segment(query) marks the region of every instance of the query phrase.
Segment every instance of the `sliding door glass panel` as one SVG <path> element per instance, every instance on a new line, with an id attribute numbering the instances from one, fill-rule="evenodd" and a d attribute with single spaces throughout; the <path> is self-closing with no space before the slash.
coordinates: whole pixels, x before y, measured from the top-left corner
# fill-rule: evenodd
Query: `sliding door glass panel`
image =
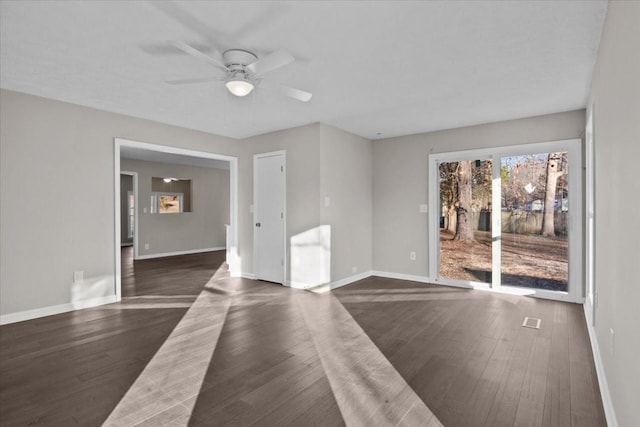
<path id="1" fill-rule="evenodd" d="M 439 277 L 474 282 L 490 283 L 492 278 L 491 220 L 492 200 L 491 180 L 492 176 L 492 160 L 466 160 L 451 162 L 443 162 L 439 164 L 440 192 L 440 230 Z"/>
<path id="2" fill-rule="evenodd" d="M 569 213 L 568 160 L 568 153 L 566 151 L 504 157 L 500 158 L 501 198 L 501 285 L 560 291 L 567 291 L 568 283 L 568 217 Z"/>

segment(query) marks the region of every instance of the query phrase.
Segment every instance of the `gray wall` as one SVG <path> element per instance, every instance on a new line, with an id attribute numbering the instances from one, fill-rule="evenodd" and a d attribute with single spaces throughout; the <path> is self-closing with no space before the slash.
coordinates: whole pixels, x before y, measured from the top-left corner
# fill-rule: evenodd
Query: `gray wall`
<path id="1" fill-rule="evenodd" d="M 114 137 L 202 151 L 238 157 L 238 231 L 241 272 L 253 273 L 253 218 L 250 209 L 253 202 L 253 154 L 286 149 L 287 155 L 287 239 L 321 225 L 321 214 L 337 230 L 349 230 L 353 239 L 336 238 L 334 265 L 331 280 L 335 281 L 351 275 L 351 268 L 357 266 L 359 272 L 368 271 L 371 265 L 370 217 L 368 179 L 370 168 L 368 141 L 326 126 L 314 124 L 254 137 L 241 141 L 14 92 L 0 90 L 1 208 L 0 213 L 1 253 L 0 315 L 66 304 L 70 303 L 73 272 L 82 269 L 86 280 L 100 279 L 113 289 L 114 285 Z M 345 216 L 321 211 L 321 183 L 323 175 L 325 188 L 342 209 L 352 202 L 355 207 Z M 150 249 L 147 253 L 141 245 L 140 255 L 185 249 L 187 245 L 169 248 L 149 237 Z M 335 172 L 353 189 L 363 192 L 351 198 L 332 177 Z M 331 165 L 341 145 L 349 147 L 338 168 Z M 328 145 L 323 154 L 327 164 L 321 160 L 321 139 Z M 26 184 L 20 188 L 6 184 L 17 180 Z M 52 182 L 72 182 L 71 186 L 54 186 Z M 74 209 L 58 208 L 61 199 Z M 179 221 L 185 216 L 177 215 L 168 221 Z M 12 209 L 15 205 L 23 206 L 21 210 Z M 142 193 L 140 200 L 148 198 Z"/>
<path id="2" fill-rule="evenodd" d="M 114 282 L 115 230 L 114 207 L 114 137 L 118 137 L 234 156 L 239 156 L 238 141 L 223 137 L 185 129 L 9 91 L 0 90 L 0 254 L 0 315 L 70 303 L 73 271 L 83 270 L 86 280 L 98 277 Z M 240 175 L 239 187 L 246 183 Z M 21 186 L 10 185 L 21 181 Z"/>
<path id="3" fill-rule="evenodd" d="M 583 137 L 585 124 L 585 110 L 576 111 L 434 132 L 373 141 L 373 269 L 379 271 L 428 277 L 428 247 L 427 214 L 419 212 L 419 204 L 427 204 L 428 184 L 428 155 L 435 153 L 567 139 Z M 408 255 L 412 251 L 416 251 L 416 261 L 411 261 Z"/>
<path id="4" fill-rule="evenodd" d="M 319 206 L 320 177 L 319 166 L 319 124 L 314 124 L 282 131 L 274 132 L 246 139 L 239 143 L 243 147 L 246 160 L 239 167 L 239 175 L 247 180 L 246 191 L 239 195 L 239 246 L 253 248 L 253 214 L 250 209 L 253 203 L 253 155 L 275 151 L 286 150 L 286 202 L 287 208 L 286 225 L 287 243 L 294 236 L 318 226 L 320 221 Z M 242 258 L 242 272 L 251 274 L 253 270 L 253 251 L 245 251 Z M 290 252 L 287 244 L 287 266 L 291 266 Z M 286 276 L 286 280 L 291 280 L 291 271 L 289 267 Z"/>
<path id="5" fill-rule="evenodd" d="M 640 330 L 638 324 L 640 309 L 640 227 L 639 223 L 640 201 L 638 197 L 638 164 L 640 153 L 640 2 L 610 2 L 592 81 L 590 101 L 594 106 L 595 152 L 595 210 L 596 250 L 595 281 L 598 298 L 595 330 L 599 349 L 619 425 L 624 426 L 640 426 L 640 412 L 638 408 L 638 399 L 640 395 Z M 614 350 L 611 349 L 611 329 L 615 331 Z"/>
<path id="6" fill-rule="evenodd" d="M 138 249 L 141 256 L 210 248 L 225 247 L 226 239 L 224 224 L 229 224 L 229 170 L 180 165 L 127 159 L 121 159 L 121 170 L 138 172 L 138 214 L 139 220 Z M 152 191 L 152 178 L 166 176 L 191 180 L 192 201 L 191 212 L 168 214 L 151 214 L 150 198 Z M 149 250 L 144 249 L 145 243 L 149 243 Z M 145 207 L 148 213 L 143 213 Z"/>
<path id="7" fill-rule="evenodd" d="M 253 214 L 249 211 L 253 201 L 253 155 L 282 150 L 286 151 L 287 174 L 286 178 L 287 216 L 287 280 L 297 279 L 291 272 L 299 260 L 292 262 L 291 255 L 292 238 L 327 225 L 331 228 L 331 253 L 330 280 L 334 282 L 354 275 L 352 268 L 357 266 L 358 272 L 371 271 L 371 255 L 372 194 L 371 185 L 372 149 L 370 141 L 324 124 L 314 124 L 253 137 L 242 141 L 247 161 L 240 166 L 239 175 L 249 178 L 248 191 L 240 195 L 239 204 L 241 230 L 239 238 L 242 247 L 252 247 L 253 237 Z M 242 271 L 250 274 L 253 270 L 253 254 L 245 253 L 242 260 Z M 324 196 L 330 197 L 330 207 L 324 207 Z M 318 263 L 311 261 L 300 263 L 306 265 Z"/>
<path id="8" fill-rule="evenodd" d="M 373 207 L 372 196 L 372 145 L 371 141 L 327 125 L 320 125 L 320 223 L 331 227 L 331 281 L 334 282 L 372 269 L 372 211 Z M 329 206 L 325 206 L 325 197 L 329 198 Z"/>
<path id="9" fill-rule="evenodd" d="M 121 231 L 120 236 L 121 244 L 133 243 L 133 239 L 128 237 L 128 192 L 131 191 L 133 192 L 133 176 L 129 175 L 120 174 L 120 201 Z"/>

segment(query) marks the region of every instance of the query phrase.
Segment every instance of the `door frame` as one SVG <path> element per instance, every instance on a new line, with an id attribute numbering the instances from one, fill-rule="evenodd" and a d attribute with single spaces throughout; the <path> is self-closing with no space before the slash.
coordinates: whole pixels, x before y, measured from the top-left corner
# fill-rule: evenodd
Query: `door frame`
<path id="1" fill-rule="evenodd" d="M 227 259 L 230 276 L 235 277 L 241 277 L 238 243 L 238 157 L 200 151 L 119 138 L 114 138 L 114 185 L 115 247 L 115 263 L 114 268 L 116 301 L 121 301 L 121 252 L 120 247 L 121 243 L 120 232 L 121 223 L 120 214 L 120 156 L 122 147 L 129 147 L 158 152 L 225 161 L 229 162 L 230 193 L 229 220 L 229 235 L 230 241 L 226 243 L 229 250 L 230 259 Z M 141 206 L 137 192 L 136 184 L 136 229 L 134 233 L 135 256 L 138 257 L 138 211 Z"/>
<path id="2" fill-rule="evenodd" d="M 596 259 L 595 228 L 595 123 L 595 105 L 592 103 L 587 107 L 585 133 L 585 218 L 584 222 L 585 232 L 585 265 L 584 269 L 585 279 L 585 309 L 588 325 L 595 327 L 596 321 L 596 310 L 598 303 L 596 282 L 595 277 Z"/>
<path id="3" fill-rule="evenodd" d="M 282 286 L 290 286 L 287 277 L 288 258 L 287 243 L 287 184 L 286 150 L 277 151 L 255 154 L 253 157 L 253 203 L 252 207 L 253 247 L 253 277 L 258 280 L 258 236 L 256 224 L 257 220 L 256 216 L 258 208 L 257 195 L 257 163 L 258 159 L 267 157 L 282 156 L 283 160 L 283 208 L 283 234 L 282 238 L 283 250 L 283 279 Z"/>
<path id="4" fill-rule="evenodd" d="M 581 138 L 470 150 L 432 154 L 428 158 L 428 208 L 429 275 L 432 281 L 439 284 L 468 288 L 490 290 L 512 294 L 537 296 L 550 299 L 580 303 L 584 303 L 584 288 L 582 277 L 584 260 L 582 247 L 583 213 L 582 167 Z M 493 159 L 492 194 L 492 206 L 501 206 L 500 199 L 501 182 L 499 161 L 502 157 L 541 153 L 567 151 L 569 164 L 569 181 L 571 188 L 569 195 L 569 204 L 571 208 L 568 218 L 569 235 L 568 242 L 568 292 L 500 285 L 500 232 L 502 224 L 501 215 L 492 215 L 492 283 L 488 284 L 440 277 L 439 272 L 440 234 L 439 163 L 464 160 Z"/>

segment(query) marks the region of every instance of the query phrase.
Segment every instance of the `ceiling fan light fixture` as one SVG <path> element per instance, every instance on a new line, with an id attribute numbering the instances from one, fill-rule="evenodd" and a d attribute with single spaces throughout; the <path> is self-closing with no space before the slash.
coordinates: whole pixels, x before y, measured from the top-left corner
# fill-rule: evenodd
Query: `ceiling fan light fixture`
<path id="1" fill-rule="evenodd" d="M 230 92 L 235 96 L 242 97 L 248 95 L 254 89 L 254 85 L 246 79 L 242 78 L 235 77 L 226 81 L 225 85 Z"/>

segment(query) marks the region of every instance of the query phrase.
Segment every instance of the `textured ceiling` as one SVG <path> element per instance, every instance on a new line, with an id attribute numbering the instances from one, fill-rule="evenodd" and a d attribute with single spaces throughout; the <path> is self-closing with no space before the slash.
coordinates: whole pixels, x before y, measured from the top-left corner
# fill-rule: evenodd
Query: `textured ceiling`
<path id="1" fill-rule="evenodd" d="M 373 139 L 584 108 L 606 10 L 606 1 L 436 2 L 333 1 L 321 2 L 192 2 L 166 3 L 163 8 L 152 2 L 50 1 L 33 2 L 1 1 L 0 6 L 0 87 L 231 137 L 240 138 L 314 122 L 322 122 Z M 260 56 L 284 47 L 297 58 L 297 62 L 268 74 L 268 79 L 314 93 L 309 103 L 301 103 L 260 88 L 254 97 L 235 98 L 227 94 L 221 81 L 182 86 L 168 85 L 167 80 L 217 75 L 214 67 L 184 54 L 159 55 L 148 52 L 151 45 L 177 40 L 199 46 L 215 45 L 216 49 L 244 48 Z"/>

